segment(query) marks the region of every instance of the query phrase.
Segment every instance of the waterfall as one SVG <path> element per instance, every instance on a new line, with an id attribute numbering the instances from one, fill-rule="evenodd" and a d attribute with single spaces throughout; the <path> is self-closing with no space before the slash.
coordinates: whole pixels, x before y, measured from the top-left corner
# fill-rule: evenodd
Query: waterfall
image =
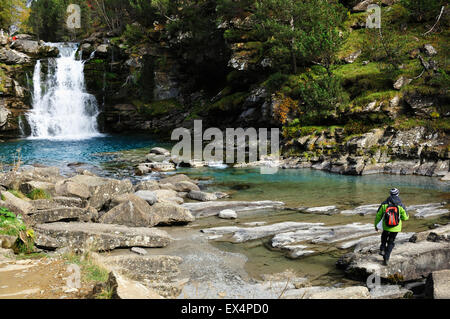
<path id="1" fill-rule="evenodd" d="M 86 92 L 84 80 L 84 61 L 76 59 L 76 53 L 79 45 L 75 43 L 47 43 L 47 45 L 56 46 L 59 50 L 59 56 L 55 59 L 49 59 L 47 75 L 43 78 L 41 61 L 37 61 L 34 69 L 33 78 L 33 98 L 32 109 L 26 116 L 31 128 L 31 138 L 58 139 L 81 139 L 93 137 L 102 135 L 97 131 L 97 117 L 99 113 L 97 103 L 94 96 Z"/>

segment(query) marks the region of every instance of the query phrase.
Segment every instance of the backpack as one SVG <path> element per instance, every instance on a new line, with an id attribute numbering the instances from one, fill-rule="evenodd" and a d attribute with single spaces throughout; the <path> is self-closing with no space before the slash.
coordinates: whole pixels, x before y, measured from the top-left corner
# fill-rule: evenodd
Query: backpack
<path id="1" fill-rule="evenodd" d="M 392 203 L 388 203 L 388 205 L 385 211 L 384 216 L 384 221 L 386 226 L 390 227 L 394 227 L 398 225 L 399 223 L 400 217 L 399 210 L 398 206 L 393 205 Z"/>

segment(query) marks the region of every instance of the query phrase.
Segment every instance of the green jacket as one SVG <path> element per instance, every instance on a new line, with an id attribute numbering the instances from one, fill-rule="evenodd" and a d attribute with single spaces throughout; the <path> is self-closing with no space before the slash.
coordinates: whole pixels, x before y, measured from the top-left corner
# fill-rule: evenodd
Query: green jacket
<path id="1" fill-rule="evenodd" d="M 384 219 L 383 222 L 383 230 L 385 230 L 391 232 L 401 232 L 402 226 L 402 220 L 406 221 L 407 219 L 408 221 L 409 217 L 404 208 L 398 205 L 400 217 L 399 223 L 397 226 L 391 227 L 386 226 Z M 375 228 L 377 225 L 380 221 L 382 219 L 387 207 L 388 207 L 388 204 L 385 204 L 381 205 L 376 215 L 375 222 Z"/>

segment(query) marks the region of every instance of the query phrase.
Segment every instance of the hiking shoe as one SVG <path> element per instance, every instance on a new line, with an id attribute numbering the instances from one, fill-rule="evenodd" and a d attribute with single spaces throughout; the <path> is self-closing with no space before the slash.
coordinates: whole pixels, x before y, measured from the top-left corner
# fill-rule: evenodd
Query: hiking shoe
<path id="1" fill-rule="evenodd" d="M 384 250 L 380 250 L 379 253 L 379 255 L 384 256 L 385 255 L 385 251 Z"/>
<path id="2" fill-rule="evenodd" d="M 388 265 L 389 259 L 387 259 L 384 255 L 383 258 L 383 265 L 386 266 Z"/>

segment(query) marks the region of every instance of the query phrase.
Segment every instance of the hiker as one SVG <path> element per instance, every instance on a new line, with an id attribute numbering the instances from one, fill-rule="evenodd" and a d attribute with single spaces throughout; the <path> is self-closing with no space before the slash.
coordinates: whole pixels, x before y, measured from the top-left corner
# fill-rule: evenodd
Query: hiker
<path id="1" fill-rule="evenodd" d="M 399 196 L 399 191 L 396 187 L 390 190 L 390 195 L 380 206 L 377 212 L 375 220 L 375 228 L 378 232 L 377 224 L 383 219 L 382 225 L 383 229 L 381 237 L 380 255 L 383 255 L 384 265 L 388 265 L 390 256 L 395 244 L 394 242 L 398 232 L 400 232 L 402 227 L 402 220 L 408 221 L 409 217 L 403 204 Z"/>

